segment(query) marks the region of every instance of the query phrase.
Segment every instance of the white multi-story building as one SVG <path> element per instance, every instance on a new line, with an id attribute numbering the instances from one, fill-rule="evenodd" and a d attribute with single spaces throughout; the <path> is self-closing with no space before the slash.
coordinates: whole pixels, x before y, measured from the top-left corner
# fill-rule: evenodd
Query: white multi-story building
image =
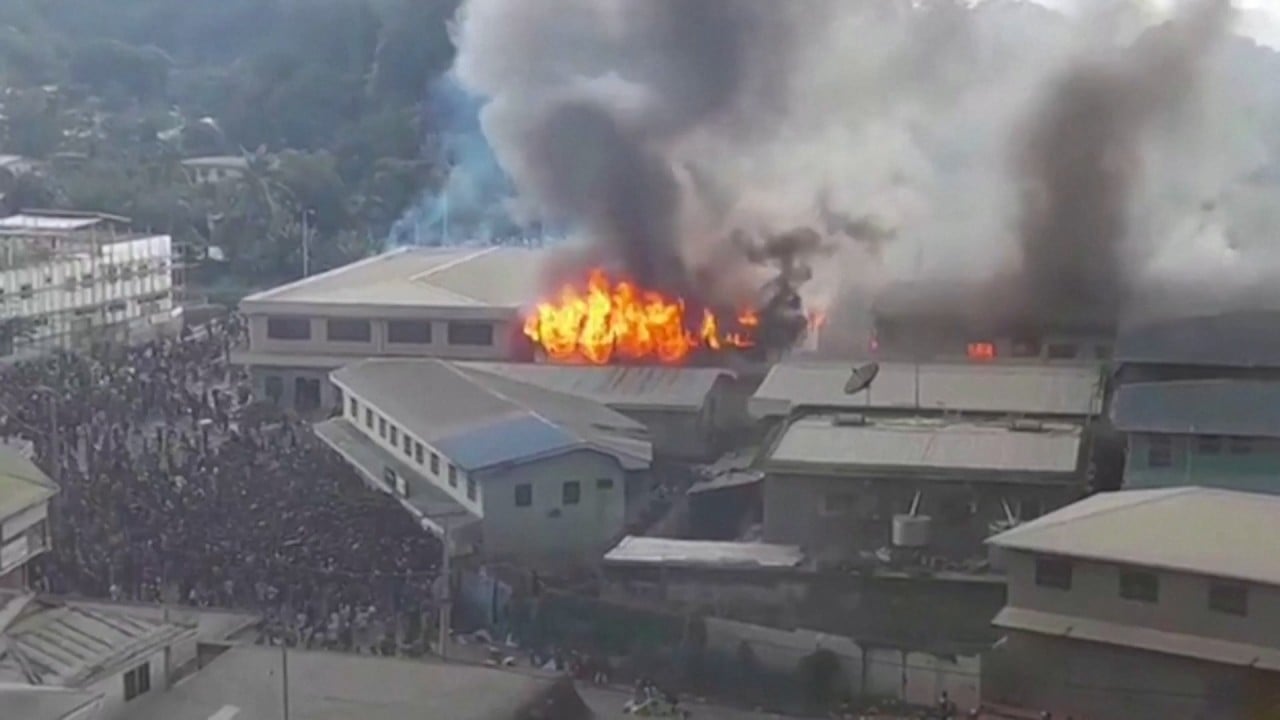
<path id="1" fill-rule="evenodd" d="M 96 342 L 149 338 L 156 332 L 173 326 L 178 317 L 173 298 L 171 238 L 165 235 L 130 232 L 127 219 L 108 215 L 65 212 L 51 213 L 30 211 L 0 219 L 0 362 L 54 348 L 85 347 Z"/>

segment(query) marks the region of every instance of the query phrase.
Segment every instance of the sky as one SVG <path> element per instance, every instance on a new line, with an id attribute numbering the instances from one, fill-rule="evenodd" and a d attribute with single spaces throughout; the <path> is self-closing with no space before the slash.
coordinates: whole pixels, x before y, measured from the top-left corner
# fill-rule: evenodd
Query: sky
<path id="1" fill-rule="evenodd" d="M 1239 17 L 1237 31 L 1261 43 L 1280 50 L 1280 0 L 1234 0 L 1234 4 L 1239 11 Z M 1036 0 L 1042 4 L 1066 11 L 1070 11 L 1086 4 L 1089 0 Z M 1181 0 L 1135 0 L 1150 6 L 1155 14 L 1167 12 L 1178 4 Z"/>

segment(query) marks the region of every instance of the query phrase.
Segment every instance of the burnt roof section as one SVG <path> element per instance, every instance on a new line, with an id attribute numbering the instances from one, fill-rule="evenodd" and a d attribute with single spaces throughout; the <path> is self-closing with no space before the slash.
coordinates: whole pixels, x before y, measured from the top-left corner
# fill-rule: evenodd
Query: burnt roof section
<path id="1" fill-rule="evenodd" d="M 1116 340 L 1115 361 L 1122 363 L 1210 366 L 1241 368 L 1280 368 L 1280 311 L 1257 310 L 1159 321 L 1123 329 Z"/>
<path id="2" fill-rule="evenodd" d="M 1199 380 L 1125 384 L 1118 389 L 1112 403 L 1112 420 L 1117 429 L 1128 432 L 1169 434 L 1223 435 L 1257 437 L 1280 437 L 1280 382 L 1253 380 Z"/>

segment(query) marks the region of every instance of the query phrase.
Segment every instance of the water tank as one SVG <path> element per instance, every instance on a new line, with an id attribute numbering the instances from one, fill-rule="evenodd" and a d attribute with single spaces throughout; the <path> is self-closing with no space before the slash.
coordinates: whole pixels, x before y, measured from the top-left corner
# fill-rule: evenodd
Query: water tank
<path id="1" fill-rule="evenodd" d="M 904 514 L 898 514 L 893 517 L 892 524 L 892 543 L 894 547 L 909 548 L 922 548 L 928 546 L 930 539 L 931 518 L 927 516 Z"/>

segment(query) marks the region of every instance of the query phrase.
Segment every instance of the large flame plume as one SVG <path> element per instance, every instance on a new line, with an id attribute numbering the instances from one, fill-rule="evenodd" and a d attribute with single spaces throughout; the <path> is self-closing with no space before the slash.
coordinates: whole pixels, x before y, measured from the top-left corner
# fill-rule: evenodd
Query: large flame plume
<path id="1" fill-rule="evenodd" d="M 681 364 L 698 351 L 755 347 L 759 318 L 754 310 L 743 310 L 723 320 L 709 309 L 691 310 L 683 299 L 640 287 L 632 281 L 614 278 L 601 268 L 590 270 L 585 284 L 568 283 L 550 300 L 539 303 L 526 318 L 522 331 L 554 361 L 569 363 L 604 364 L 617 361 Z"/>

